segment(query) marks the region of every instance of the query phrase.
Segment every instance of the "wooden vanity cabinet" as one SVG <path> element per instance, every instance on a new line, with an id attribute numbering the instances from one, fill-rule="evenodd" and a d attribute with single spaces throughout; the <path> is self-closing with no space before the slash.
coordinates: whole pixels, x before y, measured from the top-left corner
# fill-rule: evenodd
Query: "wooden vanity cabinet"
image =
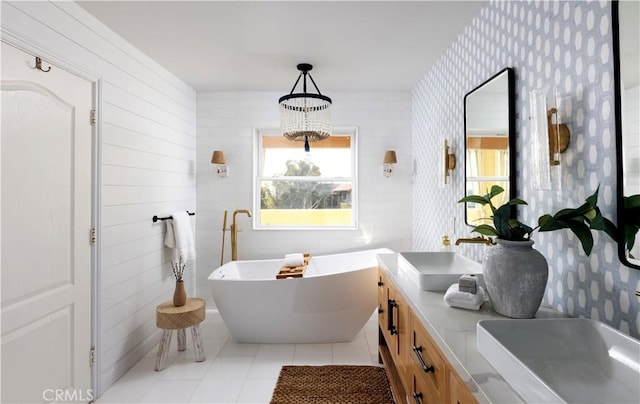
<path id="1" fill-rule="evenodd" d="M 380 270 L 378 281 L 378 309 L 380 349 L 379 350 L 382 361 L 387 367 L 390 360 L 393 364 L 395 374 L 390 376 L 390 378 L 398 378 L 400 385 L 394 388 L 394 393 L 398 395 L 411 387 L 408 370 L 409 366 L 409 324 L 410 326 L 409 314 L 410 310 L 403 297 L 385 275 Z"/>
<path id="2" fill-rule="evenodd" d="M 378 282 L 379 356 L 381 361 L 385 366 L 392 389 L 398 403 L 414 403 L 419 404 L 432 403 L 477 404 L 477 401 L 447 361 L 420 321 L 406 303 L 404 297 L 380 268 Z"/>
<path id="3" fill-rule="evenodd" d="M 478 402 L 469 390 L 465 384 L 458 376 L 454 371 L 449 371 L 449 402 L 452 404 L 477 404 Z"/>
<path id="4" fill-rule="evenodd" d="M 427 403 L 442 403 L 446 401 L 447 393 L 446 389 L 448 372 L 445 360 L 424 328 L 411 311 L 410 317 L 411 375 L 414 379 L 413 387 L 414 391 L 408 393 L 415 400 L 413 393 L 421 394 L 422 400 L 418 402 Z"/>
<path id="5" fill-rule="evenodd" d="M 384 332 L 387 330 L 383 325 L 387 324 L 387 305 L 388 293 L 387 278 L 381 270 L 379 270 L 378 275 L 377 292 L 378 290 L 378 316 L 379 332 Z"/>

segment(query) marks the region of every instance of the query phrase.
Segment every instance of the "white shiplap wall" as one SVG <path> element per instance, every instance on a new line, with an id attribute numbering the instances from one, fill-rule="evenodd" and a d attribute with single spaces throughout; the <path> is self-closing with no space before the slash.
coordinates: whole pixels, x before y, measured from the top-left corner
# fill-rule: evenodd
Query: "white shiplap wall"
<path id="1" fill-rule="evenodd" d="M 251 220 L 243 215 L 238 216 L 238 227 L 243 230 L 238 235 L 239 259 L 279 258 L 290 252 L 307 252 L 318 254 L 382 246 L 398 250 L 408 250 L 411 246 L 411 94 L 407 92 L 327 92 L 333 101 L 333 122 L 335 127 L 358 127 L 359 230 L 323 231 L 252 230 Z M 206 278 L 220 263 L 223 216 L 225 210 L 229 211 L 227 226 L 231 223 L 231 213 L 237 209 L 252 209 L 253 182 L 254 128 L 279 127 L 279 112 L 277 100 L 283 94 L 267 92 L 198 92 L 197 103 L 197 202 L 199 210 L 197 218 L 198 296 L 211 298 Z M 225 178 L 218 177 L 210 161 L 212 150 L 224 150 L 229 168 L 229 176 Z M 382 171 L 382 159 L 386 149 L 397 150 L 398 161 L 392 177 L 384 178 Z M 225 262 L 230 259 L 230 238 L 227 232 Z"/>
<path id="2" fill-rule="evenodd" d="M 168 250 L 163 248 L 164 224 L 151 222 L 152 215 L 167 215 L 176 210 L 195 210 L 196 198 L 195 155 L 196 137 L 196 96 L 194 90 L 126 42 L 72 2 L 1 2 L 3 40 L 22 41 L 40 52 L 101 80 L 101 98 L 98 105 L 100 137 L 99 142 L 101 211 L 99 234 L 100 261 L 98 272 L 100 280 L 99 305 L 100 314 L 98 364 L 99 394 L 105 390 L 150 349 L 159 339 L 155 324 L 155 306 L 171 298 L 174 282 L 169 263 Z M 195 286 L 191 269 L 185 278 L 193 292 Z"/>

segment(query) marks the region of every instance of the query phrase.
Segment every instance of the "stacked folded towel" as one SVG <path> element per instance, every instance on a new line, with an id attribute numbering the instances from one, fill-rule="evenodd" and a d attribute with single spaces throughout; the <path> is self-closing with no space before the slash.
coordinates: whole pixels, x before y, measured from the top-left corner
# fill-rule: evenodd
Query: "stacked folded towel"
<path id="1" fill-rule="evenodd" d="M 304 254 L 302 253 L 293 253 L 291 254 L 286 254 L 285 257 L 284 262 L 282 266 L 287 267 L 296 267 L 303 266 L 304 264 Z"/>
<path id="2" fill-rule="evenodd" d="M 455 283 L 448 288 L 444 296 L 444 300 L 446 304 L 452 307 L 465 308 L 463 309 L 479 310 L 484 300 L 484 291 L 482 287 L 478 285 L 476 294 L 468 292 L 463 292 L 459 290 L 459 284 Z"/>

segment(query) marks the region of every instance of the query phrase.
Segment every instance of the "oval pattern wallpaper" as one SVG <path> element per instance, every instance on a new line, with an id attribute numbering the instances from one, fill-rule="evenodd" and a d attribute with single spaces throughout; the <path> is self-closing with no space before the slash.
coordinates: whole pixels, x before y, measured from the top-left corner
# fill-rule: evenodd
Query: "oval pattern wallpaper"
<path id="1" fill-rule="evenodd" d="M 604 216 L 616 222 L 614 90 L 611 3 L 607 1 L 492 1 L 487 5 L 414 88 L 412 96 L 413 188 L 413 251 L 436 251 L 444 234 L 454 238 L 474 236 L 464 222 L 464 206 L 455 202 L 464 195 L 464 95 L 505 67 L 514 68 L 516 85 L 516 168 L 517 196 L 528 201 L 529 205 L 519 209 L 519 220 L 533 226 L 542 214 L 555 212 L 563 208 L 578 206 L 600 186 L 598 201 Z M 576 238 L 568 229 L 546 233 L 534 232 L 535 248 L 544 254 L 549 264 L 549 277 L 544 302 L 572 316 L 597 319 L 640 339 L 640 298 L 634 295 L 634 290 L 640 290 L 639 271 L 619 264 L 615 242 L 603 233 L 595 234 L 594 252 L 587 258 Z M 558 93 L 560 121 L 567 124 L 571 133 L 569 148 L 562 156 L 561 189 L 549 191 L 534 189 L 531 165 L 536 156 L 532 154 L 529 93 L 534 90 Z M 441 186 L 439 161 L 444 139 L 448 139 L 460 162 L 449 185 Z M 458 247 L 459 252 L 481 262 L 484 246 L 464 244 Z"/>

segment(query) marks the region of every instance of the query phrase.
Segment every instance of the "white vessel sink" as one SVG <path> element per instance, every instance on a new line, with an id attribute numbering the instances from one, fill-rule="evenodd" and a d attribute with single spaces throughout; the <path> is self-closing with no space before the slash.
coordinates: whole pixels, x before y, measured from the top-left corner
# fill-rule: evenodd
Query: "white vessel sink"
<path id="1" fill-rule="evenodd" d="M 477 325 L 477 338 L 478 350 L 524 400 L 531 403 L 640 403 L 640 341 L 626 335 L 600 322 L 588 319 L 563 318 L 559 319 L 495 320 L 480 320 Z"/>
<path id="2" fill-rule="evenodd" d="M 398 254 L 398 265 L 399 269 L 404 271 L 418 285 L 420 289 L 428 291 L 440 291 L 447 290 L 450 285 L 456 283 L 459 277 L 465 274 L 471 274 L 477 276 L 479 284 L 484 287 L 481 264 L 453 252 L 444 251 L 442 252 L 402 252 Z"/>

